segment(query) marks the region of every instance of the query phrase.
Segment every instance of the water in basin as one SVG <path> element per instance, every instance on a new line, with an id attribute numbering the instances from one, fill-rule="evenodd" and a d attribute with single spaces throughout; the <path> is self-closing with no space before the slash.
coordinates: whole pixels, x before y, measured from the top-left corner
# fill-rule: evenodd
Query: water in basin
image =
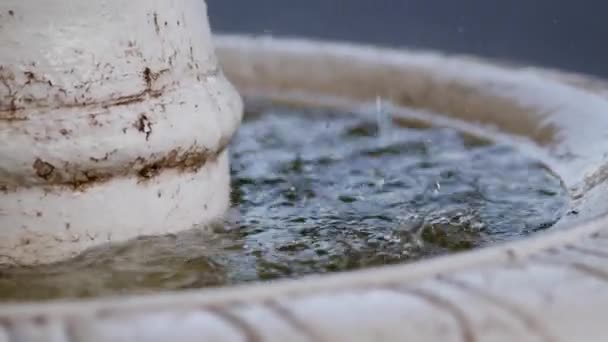
<path id="1" fill-rule="evenodd" d="M 224 221 L 204 230 L 199 229 L 162 237 L 142 237 L 130 242 L 95 248 L 72 260 L 49 266 L 0 268 L 0 300 L 34 300 L 99 296 L 228 285 L 253 281 L 264 281 L 408 262 L 520 238 L 549 227 L 556 222 L 566 208 L 567 196 L 558 179 L 541 164 L 510 147 L 470 136 L 451 129 L 412 124 L 408 126 L 389 124 L 373 113 L 361 115 L 320 110 L 308 110 L 271 106 L 250 112 L 231 148 L 233 208 Z"/>

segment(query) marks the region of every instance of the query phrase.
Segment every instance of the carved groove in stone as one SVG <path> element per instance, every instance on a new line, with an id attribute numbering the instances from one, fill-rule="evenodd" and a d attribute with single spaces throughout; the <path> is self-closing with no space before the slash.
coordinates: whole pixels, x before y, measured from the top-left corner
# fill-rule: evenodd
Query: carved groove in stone
<path id="1" fill-rule="evenodd" d="M 64 333 L 65 339 L 66 342 L 83 342 L 82 336 L 83 335 L 79 334 L 77 326 L 78 324 L 77 322 L 67 318 L 61 322 Z"/>
<path id="2" fill-rule="evenodd" d="M 564 268 L 568 268 L 574 271 L 591 278 L 604 282 L 608 282 L 608 271 L 605 271 L 592 266 L 585 263 L 576 261 L 572 262 L 565 262 L 557 260 L 550 258 L 538 259 L 534 260 L 535 263 L 546 266 L 550 266 L 563 269 Z"/>
<path id="3" fill-rule="evenodd" d="M 429 291 L 418 288 L 392 287 L 385 288 L 386 289 L 402 295 L 414 296 L 425 301 L 430 305 L 450 314 L 457 323 L 460 329 L 460 334 L 463 342 L 476 342 L 478 341 L 475 335 L 473 325 L 463 310 L 458 307 L 457 304 L 453 303 L 438 295 Z"/>
<path id="4" fill-rule="evenodd" d="M 311 328 L 307 324 L 297 317 L 296 313 L 291 310 L 278 302 L 278 301 L 271 300 L 265 302 L 264 306 L 275 313 L 279 317 L 286 323 L 294 330 L 300 334 L 306 337 L 309 341 L 314 342 L 326 342 L 326 340 L 322 337 Z"/>
<path id="5" fill-rule="evenodd" d="M 243 336 L 247 342 L 263 342 L 263 339 L 260 335 L 255 328 L 248 324 L 245 320 L 238 316 L 238 314 L 231 312 L 227 308 L 211 307 L 206 307 L 204 310 L 223 320 L 236 330 L 240 332 Z"/>
<path id="6" fill-rule="evenodd" d="M 568 265 L 579 272 L 595 278 L 602 281 L 607 282 L 608 282 L 608 272 L 580 262 L 576 262 L 569 264 L 565 264 L 563 265 Z"/>
<path id="7" fill-rule="evenodd" d="M 452 286 L 479 298 L 499 308 L 519 320 L 529 330 L 531 334 L 537 335 L 543 342 L 554 342 L 559 341 L 548 330 L 543 323 L 532 314 L 528 312 L 522 307 L 478 287 L 457 279 L 445 276 L 436 278 L 439 281 Z"/>
<path id="8" fill-rule="evenodd" d="M 13 327 L 13 323 L 7 318 L 0 317 L 0 336 L 2 336 L 6 337 L 7 341 L 8 342 L 16 342 L 16 340 L 12 327 Z"/>
<path id="9" fill-rule="evenodd" d="M 592 249 L 590 248 L 573 245 L 568 245 L 564 248 L 581 254 L 593 256 L 595 257 L 608 259 L 608 252 L 600 250 Z"/>

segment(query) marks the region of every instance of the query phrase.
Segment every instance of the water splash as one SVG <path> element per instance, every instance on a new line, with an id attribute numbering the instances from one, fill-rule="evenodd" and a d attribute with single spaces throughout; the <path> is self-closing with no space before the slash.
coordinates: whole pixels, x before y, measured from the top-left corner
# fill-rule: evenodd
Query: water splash
<path id="1" fill-rule="evenodd" d="M 390 139 L 390 135 L 392 126 L 392 118 L 390 112 L 386 110 L 384 102 L 381 96 L 376 96 L 376 109 L 375 111 L 376 115 L 377 135 L 381 142 L 382 143 L 388 143 Z"/>

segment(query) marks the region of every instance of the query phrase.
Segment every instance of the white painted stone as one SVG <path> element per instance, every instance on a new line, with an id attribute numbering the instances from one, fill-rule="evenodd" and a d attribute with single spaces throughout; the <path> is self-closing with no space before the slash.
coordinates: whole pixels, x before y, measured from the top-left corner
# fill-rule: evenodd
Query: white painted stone
<path id="1" fill-rule="evenodd" d="M 141 235 L 152 235 L 179 231 L 207 223 L 224 214 L 229 202 L 229 178 L 226 148 L 241 119 L 242 109 L 241 99 L 219 68 L 211 39 L 204 0 L 169 1 L 161 0 L 85 0 L 79 1 L 57 0 L 3 0 L 0 4 L 0 154 L 0 263 L 46 263 L 69 257 L 90 246 L 109 241 L 121 241 Z"/>

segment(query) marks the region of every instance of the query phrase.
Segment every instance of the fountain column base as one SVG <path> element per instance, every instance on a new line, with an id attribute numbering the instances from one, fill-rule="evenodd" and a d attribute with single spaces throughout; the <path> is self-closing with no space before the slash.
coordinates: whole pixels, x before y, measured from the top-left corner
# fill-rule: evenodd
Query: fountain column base
<path id="1" fill-rule="evenodd" d="M 206 224 L 222 216 L 229 204 L 229 177 L 227 147 L 241 120 L 242 102 L 237 92 L 224 76 L 214 53 L 204 0 L 188 0 L 177 2 L 138 0 L 126 2 L 117 0 L 83 1 L 56 0 L 41 2 L 33 0 L 5 0 L 0 3 L 0 183 L 0 264 L 35 264 L 55 262 L 75 255 L 87 248 L 106 242 L 119 242 L 139 236 L 171 233 Z"/>

